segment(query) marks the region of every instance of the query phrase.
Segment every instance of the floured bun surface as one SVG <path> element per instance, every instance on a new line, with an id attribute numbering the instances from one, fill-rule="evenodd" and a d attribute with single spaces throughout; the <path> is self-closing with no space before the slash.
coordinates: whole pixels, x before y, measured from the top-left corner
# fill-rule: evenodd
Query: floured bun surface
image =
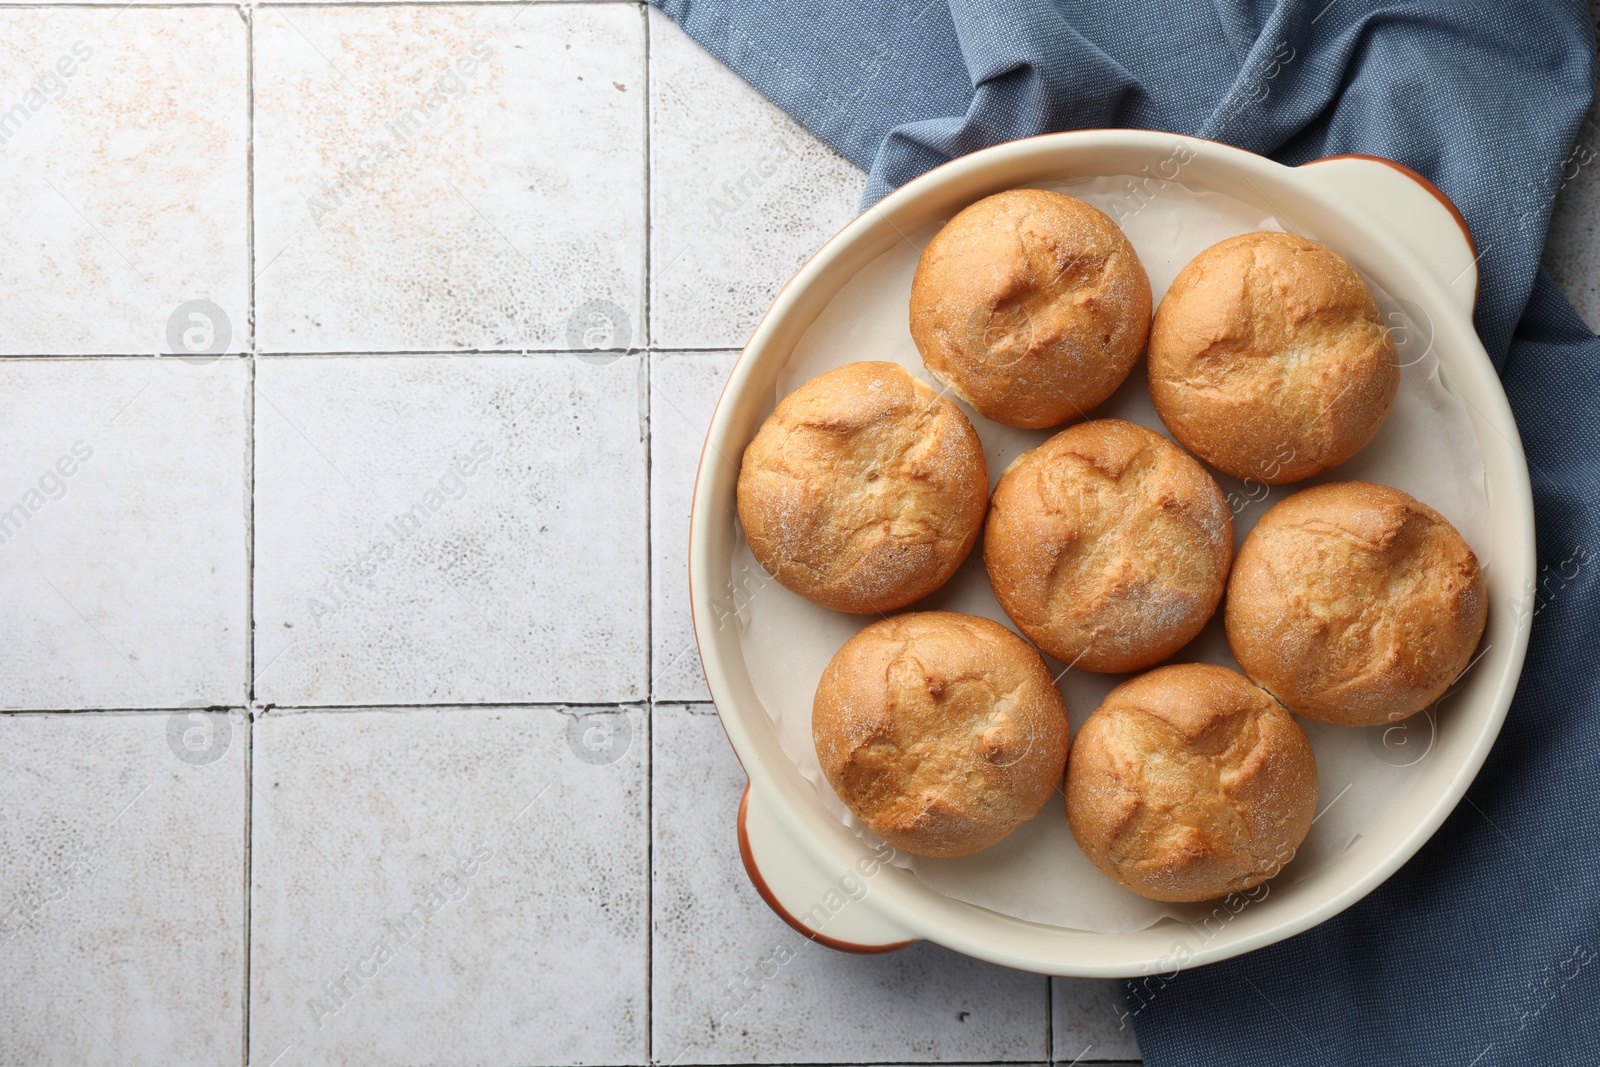
<path id="1" fill-rule="evenodd" d="M 819 763 L 837 795 L 861 821 L 894 847 L 925 856 L 960 856 L 994 844 L 1036 814 L 1060 786 L 1069 744 L 1069 725 L 1065 704 L 1038 652 L 1010 630 L 990 619 L 947 612 L 920 612 L 892 617 L 870 625 L 846 642 L 824 671 L 815 696 L 812 725 Z"/>
<path id="2" fill-rule="evenodd" d="M 1273 698 L 1230 669 L 1210 664 L 1185 664 L 1156 669 L 1114 688 L 1075 737 L 1067 775 L 1067 819 L 1080 848 L 1105 874 L 1132 891 L 1155 900 L 1182 902 L 1209 900 L 1253 887 L 1275 875 L 1305 839 L 1314 817 L 1318 788 L 1314 754 L 1304 731 Z"/>
<path id="3" fill-rule="evenodd" d="M 1231 237 L 1201 252 L 1178 275 L 1157 309 L 1150 334 L 1148 367 L 1151 395 L 1160 417 L 1180 443 L 1226 474 L 1276 484 L 1303 479 L 1344 462 L 1376 435 L 1394 400 L 1399 382 L 1398 356 L 1370 289 L 1348 263 L 1332 251 L 1309 240 L 1286 233 L 1258 232 Z"/>
<path id="4" fill-rule="evenodd" d="M 1060 662 L 1089 671 L 1126 672 L 1158 664 L 1196 636 L 1215 611 L 1225 585 L 1233 548 L 1232 517 L 1220 489 L 1200 464 L 1158 433 L 1124 420 L 1108 419 L 1075 424 L 1017 458 L 1002 476 L 993 494 L 983 555 L 998 602 L 1023 633 Z"/>
<path id="5" fill-rule="evenodd" d="M 846 365 L 811 379 L 779 403 L 745 451 L 737 486 L 737 507 L 746 540 L 759 563 L 785 587 L 812 601 L 840 611 L 865 613 L 893 611 L 924 597 L 944 584 L 971 551 L 985 515 L 988 477 L 981 441 L 961 410 L 893 362 L 862 362 Z"/>
<path id="6" fill-rule="evenodd" d="M 1399 490 L 1363 481 L 1321 485 L 1288 496 L 1266 513 L 1244 541 L 1230 579 L 1225 617 L 1229 644 L 1243 670 L 1298 715 L 1339 725 L 1365 726 L 1400 720 L 1434 703 L 1468 665 L 1486 626 L 1487 600 L 1482 572 L 1474 553 L 1451 524 L 1431 508 Z"/>
<path id="7" fill-rule="evenodd" d="M 1150 325 L 1152 298 L 1148 277 L 1130 241 L 1107 215 L 1074 197 L 1044 190 L 1015 189 L 980 200 L 954 216 L 923 250 L 912 284 L 910 322 L 912 335 L 928 370 L 986 417 L 1015 426 L 1041 428 L 1084 417 L 1119 386 L 1143 352 Z"/>

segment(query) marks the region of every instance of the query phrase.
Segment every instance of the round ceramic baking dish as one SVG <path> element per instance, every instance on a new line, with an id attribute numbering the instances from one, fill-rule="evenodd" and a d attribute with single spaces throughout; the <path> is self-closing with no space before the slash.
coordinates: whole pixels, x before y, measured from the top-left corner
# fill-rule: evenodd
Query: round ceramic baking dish
<path id="1" fill-rule="evenodd" d="M 1490 750 L 1511 702 L 1526 648 L 1536 557 L 1528 470 L 1510 407 L 1472 324 L 1478 274 L 1472 239 L 1451 201 L 1420 176 L 1390 161 L 1346 155 L 1291 168 L 1230 146 L 1158 132 L 1111 130 L 1042 135 L 974 153 L 928 172 L 861 214 L 823 247 L 781 291 L 736 363 L 711 423 L 693 494 L 689 562 L 693 618 L 706 676 L 724 727 L 750 781 L 737 818 L 741 850 L 753 881 L 770 906 L 800 931 L 835 949 L 889 951 L 923 939 L 995 963 L 1050 974 L 1105 977 L 1157 974 L 1227 958 L 1289 937 L 1333 916 L 1370 892 L 1414 854 L 1456 806 Z M 801 335 L 847 280 L 902 238 L 990 194 L 1028 183 L 1121 175 L 1171 177 L 1174 158 L 1183 161 L 1177 181 L 1251 203 L 1349 259 L 1392 296 L 1409 302 L 1431 320 L 1442 378 L 1465 403 L 1483 453 L 1493 543 L 1485 567 L 1490 597 L 1489 621 L 1479 659 L 1441 713 L 1434 750 L 1415 784 L 1383 822 L 1322 870 L 1202 929 L 1169 918 L 1134 933 L 1099 934 L 1020 920 L 942 895 L 905 870 L 885 863 L 820 804 L 818 794 L 781 749 L 773 722 L 754 691 L 741 650 L 732 587 L 737 459 L 774 403 L 775 382 Z"/>

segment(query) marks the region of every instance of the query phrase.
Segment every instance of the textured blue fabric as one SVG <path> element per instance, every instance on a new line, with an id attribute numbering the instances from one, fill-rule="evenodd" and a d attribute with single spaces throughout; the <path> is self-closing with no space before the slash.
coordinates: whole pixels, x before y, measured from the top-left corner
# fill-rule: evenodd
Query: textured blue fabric
<path id="1" fill-rule="evenodd" d="M 870 170 L 866 203 L 949 158 L 1005 140 L 1056 130 L 1120 126 L 1158 128 L 1231 142 L 1292 164 L 1339 153 L 1373 153 L 1409 164 L 1449 194 L 1468 219 L 1483 260 L 1477 326 L 1510 394 L 1533 470 L 1541 567 L 1530 650 L 1511 717 L 1484 770 L 1446 825 L 1412 861 L 1366 900 L 1313 931 L 1246 957 L 1129 987 L 1130 1017 L 1150 1065 L 1600 1065 L 1600 593 L 1600 343 L 1537 267 L 1554 193 L 1589 153 L 1570 154 L 1591 96 L 1594 34 L 1580 1 L 1531 3 L 1194 0 L 882 0 L 651 0 L 714 54 L 852 161 Z"/>

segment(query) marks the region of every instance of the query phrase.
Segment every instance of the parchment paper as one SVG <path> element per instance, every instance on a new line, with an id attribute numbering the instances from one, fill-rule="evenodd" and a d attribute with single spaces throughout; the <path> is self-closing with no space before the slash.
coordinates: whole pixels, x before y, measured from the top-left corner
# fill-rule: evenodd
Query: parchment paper
<path id="1" fill-rule="evenodd" d="M 1290 492 L 1321 481 L 1361 479 L 1394 486 L 1433 506 L 1455 524 L 1482 559 L 1487 557 L 1489 531 L 1482 456 L 1462 403 L 1442 384 L 1429 326 L 1415 306 L 1373 289 L 1393 331 L 1403 366 L 1399 394 L 1384 427 L 1369 445 L 1339 469 L 1295 485 L 1272 487 L 1215 474 L 1234 512 L 1236 545 L 1270 506 Z M 1069 832 L 1060 795 L 1045 805 L 1039 815 L 997 845 L 966 858 L 936 859 L 901 854 L 897 862 L 943 894 L 1021 918 L 1100 933 L 1139 930 L 1168 915 L 1189 922 L 1210 906 L 1165 904 L 1144 899 L 1111 882 L 1081 853 Z M 809 727 L 812 698 L 823 668 L 843 643 L 872 620 L 819 607 L 787 591 L 765 574 L 740 538 L 732 576 L 743 650 L 756 691 L 776 724 L 783 749 L 816 788 L 823 804 L 866 841 L 877 842 L 836 797 L 819 768 Z M 1335 858 L 1386 815 L 1414 781 L 1431 752 L 1435 719 L 1433 710 L 1395 726 L 1350 730 L 1302 720 L 1315 750 L 1319 773 L 1318 817 L 1305 843 L 1277 882 L 1298 882 Z M 939 388 L 923 367 L 907 327 L 910 284 L 918 256 L 943 222 L 914 233 L 864 269 L 838 294 L 797 345 L 771 403 L 826 369 L 861 360 L 891 360 Z M 1157 303 L 1184 264 L 1210 244 L 1240 232 L 1285 229 L 1275 219 L 1235 199 L 1175 183 L 1140 183 L 1130 195 L 1130 178 L 1038 184 L 1079 197 L 1111 215 L 1124 228 L 1147 269 Z M 1012 626 L 993 596 L 981 560 L 981 541 L 957 575 L 940 591 L 914 607 L 980 614 Z M 1128 677 L 1073 670 L 1047 658 L 1067 702 L 1074 734 L 1110 689 Z M 962 405 L 983 440 L 992 483 L 1018 454 L 1041 443 L 1055 431 L 1024 431 L 987 420 Z M 1151 405 L 1142 361 L 1121 389 L 1091 416 L 1124 418 L 1167 434 Z M 1220 613 L 1173 661 L 1207 661 L 1238 668 L 1227 649 Z"/>

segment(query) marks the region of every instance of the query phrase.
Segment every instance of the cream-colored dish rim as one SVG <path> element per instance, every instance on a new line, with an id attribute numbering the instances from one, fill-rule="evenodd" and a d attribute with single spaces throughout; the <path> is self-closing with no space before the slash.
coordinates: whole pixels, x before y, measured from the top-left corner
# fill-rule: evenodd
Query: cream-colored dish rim
<path id="1" fill-rule="evenodd" d="M 707 682 L 730 741 L 751 781 L 738 826 L 747 867 L 766 900 L 795 927 L 837 948 L 879 952 L 921 939 L 1003 965 L 1052 974 L 1101 977 L 1161 974 L 1233 956 L 1290 937 L 1339 913 L 1368 894 L 1418 851 L 1455 807 L 1487 756 L 1508 711 L 1525 653 L 1536 563 L 1529 474 L 1510 406 L 1471 320 L 1477 284 L 1476 255 L 1459 213 L 1439 191 L 1403 167 L 1369 157 L 1338 157 L 1292 168 L 1230 146 L 1166 133 L 1106 129 L 1044 135 L 983 150 L 930 171 L 865 211 L 822 247 L 780 292 L 733 368 L 710 425 L 692 497 L 689 564 L 692 614 Z M 780 747 L 773 724 L 752 687 L 740 647 L 731 578 L 736 532 L 734 494 L 739 456 L 773 402 L 776 377 L 805 329 L 850 278 L 898 240 L 986 195 L 1027 183 L 1122 174 L 1167 178 L 1228 195 L 1271 212 L 1288 228 L 1328 245 L 1349 259 L 1395 298 L 1407 300 L 1430 320 L 1445 382 L 1465 403 L 1484 455 L 1492 544 L 1485 565 L 1491 604 L 1481 654 L 1442 709 L 1433 750 L 1416 784 L 1378 828 L 1321 871 L 1242 906 L 1222 907 L 1200 925 L 1165 920 L 1137 933 L 1100 934 L 1023 921 L 941 895 L 903 869 L 882 863 L 829 812 Z"/>

